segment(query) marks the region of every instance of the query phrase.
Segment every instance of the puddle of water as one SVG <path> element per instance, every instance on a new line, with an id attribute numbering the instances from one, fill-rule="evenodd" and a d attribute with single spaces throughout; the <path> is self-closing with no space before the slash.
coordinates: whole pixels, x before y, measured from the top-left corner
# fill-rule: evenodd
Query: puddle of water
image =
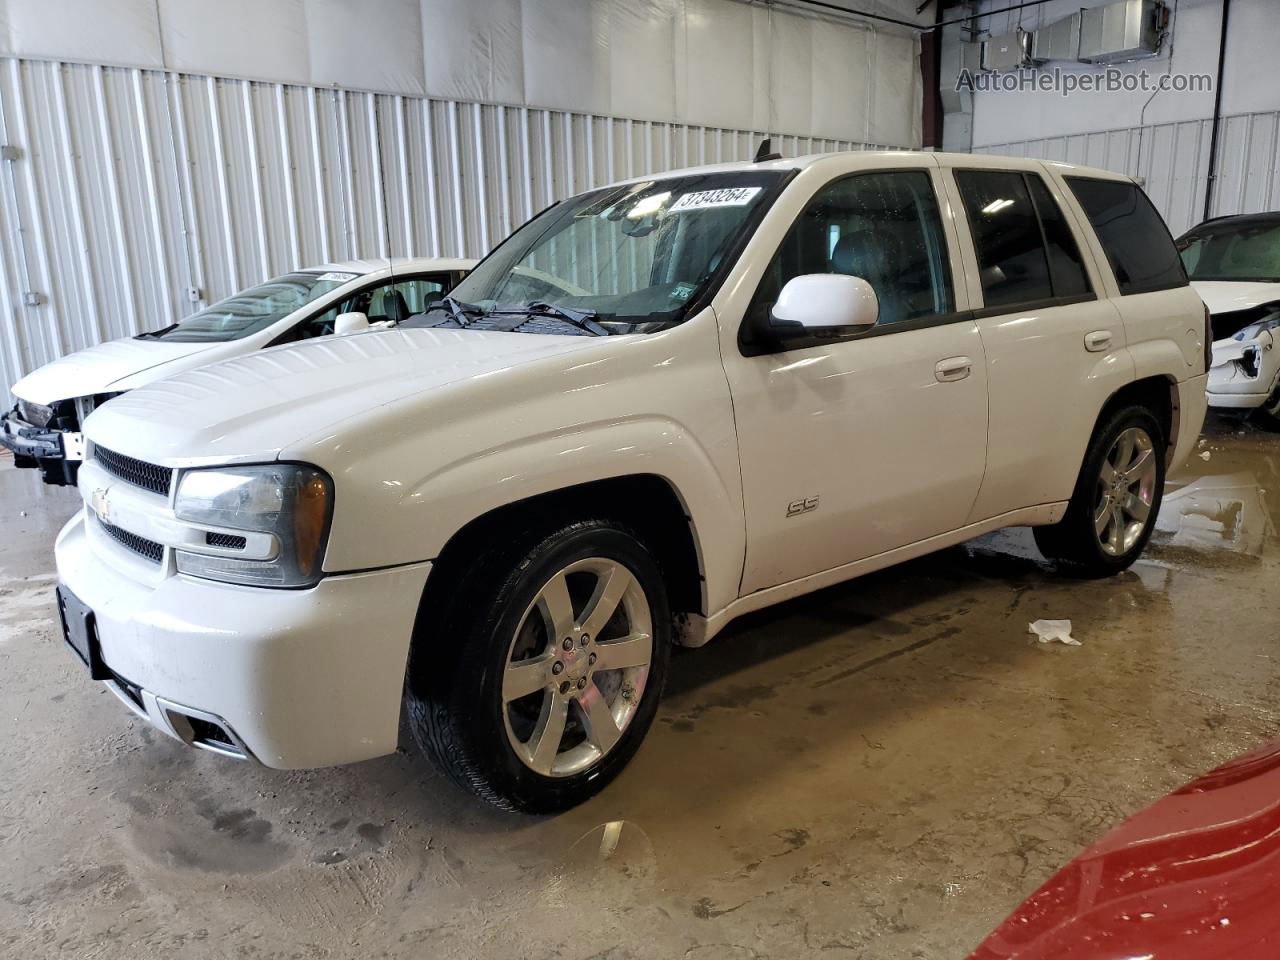
<path id="1" fill-rule="evenodd" d="M 571 843 L 562 860 L 553 864 L 542 891 L 542 900 L 549 905 L 567 906 L 576 900 L 584 888 L 599 891 L 604 886 L 633 891 L 651 887 L 657 879 L 658 863 L 653 844 L 647 833 L 635 822 L 623 820 L 613 820 L 592 827 Z"/>
<path id="2" fill-rule="evenodd" d="M 1236 473 L 1198 477 L 1180 488 L 1167 491 L 1156 524 L 1155 541 L 1183 548 L 1206 550 L 1224 550 L 1255 557 L 1262 555 L 1267 544 L 1276 539 L 1276 528 L 1267 501 L 1265 488 L 1253 472 L 1242 471 Z"/>

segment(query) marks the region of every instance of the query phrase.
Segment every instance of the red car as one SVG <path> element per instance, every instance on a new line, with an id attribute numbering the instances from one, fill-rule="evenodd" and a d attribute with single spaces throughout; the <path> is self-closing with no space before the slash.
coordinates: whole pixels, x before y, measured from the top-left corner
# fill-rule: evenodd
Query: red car
<path id="1" fill-rule="evenodd" d="M 1277 960 L 1280 951 L 1280 741 L 1219 766 L 1121 824 L 1063 868 L 1033 894 L 970 955 L 972 960 Z"/>

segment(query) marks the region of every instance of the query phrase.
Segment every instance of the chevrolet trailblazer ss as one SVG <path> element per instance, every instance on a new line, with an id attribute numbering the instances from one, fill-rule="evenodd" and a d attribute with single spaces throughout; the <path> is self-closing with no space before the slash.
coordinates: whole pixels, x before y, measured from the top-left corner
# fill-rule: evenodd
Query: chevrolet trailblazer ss
<path id="1" fill-rule="evenodd" d="M 508 809 L 561 810 L 597 792 L 632 758 L 655 715 L 674 643 L 701 645 L 741 614 L 1006 526 L 1033 525 L 1039 547 L 1064 570 L 1095 577 L 1126 569 L 1144 549 L 1160 504 L 1165 472 L 1193 449 L 1205 411 L 1207 320 L 1164 224 L 1134 181 L 1112 173 L 1035 160 L 898 152 L 837 154 L 699 168 L 611 185 L 559 202 L 516 231 L 443 300 L 394 329 L 279 347 L 199 369 L 122 395 L 87 417 L 82 509 L 58 538 L 59 599 L 69 643 L 93 674 L 138 715 L 186 744 L 287 769 L 353 762 L 395 750 L 402 706 L 421 749 L 469 790 Z"/>

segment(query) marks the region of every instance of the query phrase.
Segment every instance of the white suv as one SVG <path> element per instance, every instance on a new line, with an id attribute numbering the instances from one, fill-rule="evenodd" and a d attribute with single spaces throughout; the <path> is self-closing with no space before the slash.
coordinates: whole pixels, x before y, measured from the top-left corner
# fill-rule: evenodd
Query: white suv
<path id="1" fill-rule="evenodd" d="M 92 672 L 140 716 L 191 745 L 291 769 L 357 761 L 395 750 L 402 703 L 421 748 L 468 789 L 509 809 L 560 810 L 601 789 L 634 754 L 656 712 L 673 642 L 702 645 L 738 615 L 1009 525 L 1033 525 L 1044 552 L 1084 576 L 1124 570 L 1147 543 L 1168 467 L 1193 448 L 1205 412 L 1206 319 L 1163 223 L 1133 181 L 1110 173 L 1030 160 L 920 153 L 852 153 L 707 167 L 629 181 L 562 201 L 518 229 L 433 310 L 392 330 L 293 345 L 206 367 L 124 395 L 88 417 L 89 456 L 79 476 L 85 508 L 59 535 L 56 551 L 67 639 Z"/>

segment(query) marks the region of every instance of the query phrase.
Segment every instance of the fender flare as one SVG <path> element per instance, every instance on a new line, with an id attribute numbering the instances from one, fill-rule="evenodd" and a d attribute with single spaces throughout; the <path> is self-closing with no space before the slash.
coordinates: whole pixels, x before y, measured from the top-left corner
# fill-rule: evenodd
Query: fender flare
<path id="1" fill-rule="evenodd" d="M 375 539 L 377 555 L 401 563 L 435 560 L 453 536 L 467 525 L 496 510 L 542 495 L 598 481 L 653 474 L 668 483 L 687 514 L 705 585 L 704 601 L 713 608 L 736 599 L 745 548 L 745 525 L 735 476 L 724 477 L 707 450 L 679 423 L 667 418 L 643 416 L 588 424 L 572 429 L 525 437 L 446 463 L 417 479 L 395 486 L 395 500 L 385 500 L 385 492 L 367 488 L 362 493 L 383 500 L 373 508 L 381 519 Z M 337 513 L 325 569 L 359 569 L 370 566 L 369 531 L 344 526 L 358 521 Z"/>

